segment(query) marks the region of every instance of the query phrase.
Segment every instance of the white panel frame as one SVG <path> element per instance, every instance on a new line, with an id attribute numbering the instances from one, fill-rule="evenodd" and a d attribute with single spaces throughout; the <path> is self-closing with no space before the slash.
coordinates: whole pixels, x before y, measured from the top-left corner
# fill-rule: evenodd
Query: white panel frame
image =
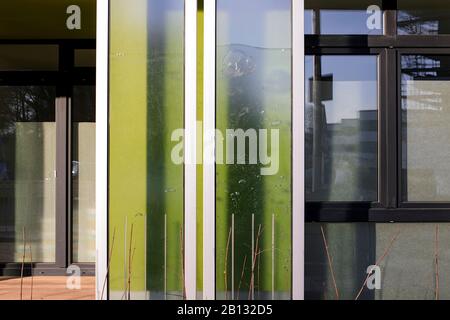
<path id="1" fill-rule="evenodd" d="M 304 0 L 292 0 L 292 75 L 293 107 L 292 111 L 293 141 L 293 185 L 292 187 L 293 193 L 292 246 L 292 300 L 304 300 L 304 250 L 305 228 L 305 211 L 304 176 L 305 164 L 304 143 L 305 139 L 304 128 L 304 59 L 305 55 L 304 42 Z"/>
<path id="2" fill-rule="evenodd" d="M 196 260 L 197 256 L 196 252 L 197 240 L 196 234 L 197 232 L 197 204 L 196 200 L 197 196 L 196 190 L 197 142 L 197 59 L 197 0 L 185 0 L 185 28 L 184 32 L 185 36 L 185 50 L 184 95 L 184 119 L 185 135 L 184 139 L 185 155 L 184 180 L 184 197 L 185 257 L 184 261 L 185 267 L 185 278 L 186 300 L 195 300 L 197 288 L 196 279 Z"/>
<path id="3" fill-rule="evenodd" d="M 109 45 L 109 0 L 97 0 L 97 19 L 96 23 L 97 27 L 96 36 L 96 300 L 106 300 L 108 295 L 108 281 L 106 281 L 108 274 L 108 114 L 108 87 L 109 81 L 108 77 Z M 106 280 L 103 297 L 102 296 L 103 287 Z"/>
<path id="4" fill-rule="evenodd" d="M 215 216 L 216 212 L 215 203 L 216 184 L 215 177 L 215 132 L 216 104 L 215 99 L 216 95 L 215 91 L 216 83 L 216 0 L 205 0 L 204 5 L 204 105 L 203 119 L 204 123 L 203 144 L 204 148 L 203 153 L 203 300 L 215 300 Z"/>

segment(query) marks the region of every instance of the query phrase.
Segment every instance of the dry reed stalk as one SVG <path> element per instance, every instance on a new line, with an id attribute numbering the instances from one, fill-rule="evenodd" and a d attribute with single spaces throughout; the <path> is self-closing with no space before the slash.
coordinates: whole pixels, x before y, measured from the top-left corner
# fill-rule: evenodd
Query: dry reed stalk
<path id="1" fill-rule="evenodd" d="M 386 249 L 383 254 L 380 258 L 376 263 L 375 266 L 379 266 L 379 265 L 384 259 L 388 254 L 392 247 L 394 243 L 397 239 L 400 233 L 400 232 L 399 228 L 397 232 L 391 240 L 388 247 Z M 370 274 L 368 274 L 355 299 L 356 300 L 358 300 L 363 291 L 370 276 Z"/>
<path id="2" fill-rule="evenodd" d="M 33 261 L 32 248 L 31 241 L 29 246 L 30 254 L 30 261 L 31 275 L 31 279 L 30 296 L 30 300 L 33 300 L 33 295 L 34 283 L 33 266 Z"/>
<path id="3" fill-rule="evenodd" d="M 435 300 L 439 300 L 439 225 L 436 225 L 435 234 Z"/>
<path id="4" fill-rule="evenodd" d="M 111 262 L 112 258 L 113 249 L 115 240 L 116 232 L 116 228 L 114 228 L 111 246 L 108 259 L 107 271 L 105 276 L 102 288 L 100 299 L 103 300 L 105 290 L 107 281 L 109 275 Z"/>
<path id="5" fill-rule="evenodd" d="M 324 231 L 323 226 L 320 226 L 325 249 L 327 257 L 330 270 L 332 278 L 333 284 L 335 290 L 335 294 L 336 300 L 339 300 L 340 299 L 339 292 L 337 285 L 333 267 L 331 255 L 330 254 L 328 245 Z"/>
<path id="6" fill-rule="evenodd" d="M 254 299 L 254 297 L 252 297 L 252 293 L 254 289 L 255 275 L 256 260 L 258 256 L 259 252 L 259 241 L 261 234 L 261 225 L 260 223 L 258 230 L 255 247 L 254 253 L 252 259 L 252 268 L 250 286 L 248 301 Z"/>
<path id="7" fill-rule="evenodd" d="M 227 275 L 228 261 L 229 249 L 231 238 L 232 230 L 231 226 L 230 228 L 227 242 L 226 249 L 224 267 L 224 280 L 225 296 L 225 300 L 228 300 L 228 282 Z"/>
<path id="8" fill-rule="evenodd" d="M 130 240 L 128 256 L 128 269 L 127 288 L 127 296 L 128 300 L 131 300 L 131 273 L 132 275 L 131 266 L 132 259 L 133 237 L 134 227 L 134 223 L 132 223 L 131 227 L 130 236 Z"/>
<path id="9" fill-rule="evenodd" d="M 180 248 L 181 252 L 181 257 L 182 277 L 182 281 L 183 293 L 182 291 L 183 296 L 183 300 L 186 300 L 186 296 L 185 277 L 185 272 L 184 259 L 185 261 L 184 252 L 184 241 L 183 230 L 183 226 L 181 226 L 180 229 L 180 244 L 181 244 Z"/>
<path id="10" fill-rule="evenodd" d="M 26 245 L 25 232 L 25 228 L 24 226 L 22 231 L 23 239 L 23 251 L 21 267 L 20 286 L 20 300 L 23 300 L 23 286 L 24 274 L 24 270 L 26 251 Z"/>
<path id="11" fill-rule="evenodd" d="M 238 287 L 237 298 L 238 301 L 239 299 L 239 295 L 242 283 L 244 277 L 246 264 L 247 260 L 247 254 L 246 256 L 245 254 L 244 259 L 241 275 Z"/>

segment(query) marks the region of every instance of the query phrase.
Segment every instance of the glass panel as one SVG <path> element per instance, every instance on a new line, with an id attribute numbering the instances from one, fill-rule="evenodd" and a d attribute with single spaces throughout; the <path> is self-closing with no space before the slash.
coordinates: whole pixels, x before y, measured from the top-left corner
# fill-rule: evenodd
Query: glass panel
<path id="1" fill-rule="evenodd" d="M 0 45 L 0 71 L 58 71 L 58 45 Z"/>
<path id="2" fill-rule="evenodd" d="M 0 86 L 0 262 L 21 262 L 23 253 L 23 238 L 25 233 L 25 238 L 28 260 L 29 254 L 29 247 L 31 246 L 33 262 L 55 262 L 55 187 L 56 137 L 55 114 L 55 88 L 40 86 Z"/>
<path id="3" fill-rule="evenodd" d="M 172 134 L 184 125 L 183 113 L 184 27 L 184 0 L 134 0 L 131 6 L 129 0 L 111 1 L 110 94 L 110 203 L 109 222 L 112 257 L 110 275 L 110 298 L 117 299 L 130 296 L 135 299 L 182 299 L 184 295 L 183 244 L 183 164 L 171 161 L 172 150 L 181 143 L 172 141 Z"/>
<path id="4" fill-rule="evenodd" d="M 342 35 L 379 35 L 383 34 L 383 23 L 382 0 L 364 0 L 360 1 L 350 0 L 341 1 L 329 0 L 305 0 L 305 34 Z"/>
<path id="5" fill-rule="evenodd" d="M 217 144 L 216 237 L 216 277 L 217 299 L 289 299 L 291 290 L 291 100 L 291 0 L 218 0 L 217 5 L 217 130 L 218 140 Z"/>
<path id="6" fill-rule="evenodd" d="M 398 8 L 397 29 L 398 34 L 403 35 L 413 34 L 414 35 L 427 35 L 450 34 L 450 4 L 448 1 L 436 0 L 423 1 L 415 0 L 398 0 L 397 4 Z"/>
<path id="7" fill-rule="evenodd" d="M 377 56 L 307 56 L 305 62 L 305 82 L 306 86 L 305 95 L 305 109 L 306 197 L 307 201 L 377 201 L 378 137 L 378 96 L 377 73 Z"/>
<path id="8" fill-rule="evenodd" d="M 403 200 L 410 201 L 450 201 L 450 165 L 448 160 L 450 155 L 450 144 L 448 138 L 450 134 L 450 56 L 418 55 L 406 55 L 401 58 L 402 68 L 402 81 L 401 85 L 402 103 L 402 190 Z"/>
<path id="9" fill-rule="evenodd" d="M 76 49 L 74 53 L 75 55 L 74 60 L 75 58 L 75 67 L 95 67 L 96 65 L 96 50 L 94 49 Z"/>
<path id="10" fill-rule="evenodd" d="M 417 223 L 410 224 L 378 223 L 307 223 L 306 227 L 305 254 L 305 298 L 309 300 L 352 300 L 356 299 L 361 300 L 432 300 L 439 299 L 446 300 L 450 299 L 450 278 L 436 271 L 450 269 L 450 249 L 448 245 L 442 245 L 450 242 L 449 224 Z M 368 267 L 379 266 L 367 276 Z"/>
<path id="11" fill-rule="evenodd" d="M 73 91 L 72 116 L 72 217 L 73 221 L 72 230 L 72 253 L 74 262 L 95 262 L 96 253 L 95 246 L 95 149 L 95 86 L 74 86 Z"/>

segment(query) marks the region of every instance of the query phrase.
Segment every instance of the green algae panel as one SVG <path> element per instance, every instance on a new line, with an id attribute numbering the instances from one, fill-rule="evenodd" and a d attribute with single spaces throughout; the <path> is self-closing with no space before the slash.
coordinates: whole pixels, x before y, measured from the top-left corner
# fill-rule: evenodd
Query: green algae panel
<path id="1" fill-rule="evenodd" d="M 180 0 L 111 0 L 110 40 L 110 123 L 109 248 L 111 253 L 110 282 L 110 299 L 181 299 L 184 294 L 183 277 L 183 166 L 172 163 L 171 150 L 174 145 L 171 139 L 172 131 L 183 127 L 183 56 L 184 2 Z"/>
<path id="2" fill-rule="evenodd" d="M 216 171 L 216 289 L 218 299 L 289 299 L 291 288 L 291 58 L 291 0 L 217 0 L 217 79 L 216 122 L 223 141 L 217 145 L 217 150 L 222 151 L 223 157 L 219 156 Z M 239 153 L 238 138 L 230 129 L 243 131 L 246 147 Z M 238 159 L 242 154 L 246 156 L 244 163 Z M 271 157 L 271 161 L 267 162 L 267 156 Z M 234 140 L 234 147 L 229 141 Z"/>

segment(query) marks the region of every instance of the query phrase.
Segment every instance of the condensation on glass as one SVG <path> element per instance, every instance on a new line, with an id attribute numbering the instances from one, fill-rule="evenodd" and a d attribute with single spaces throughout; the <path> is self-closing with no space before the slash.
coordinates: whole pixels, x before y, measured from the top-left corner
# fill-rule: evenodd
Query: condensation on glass
<path id="1" fill-rule="evenodd" d="M 401 78 L 402 152 L 402 200 L 413 202 L 450 202 L 450 165 L 448 160 L 450 156 L 450 145 L 448 139 L 450 132 L 450 56 L 438 55 L 402 55 L 401 60 Z"/>
<path id="2" fill-rule="evenodd" d="M 31 248 L 34 262 L 55 263 L 55 180 L 56 146 L 55 105 L 56 87 L 44 86 L 9 86 L 1 85 L 0 90 L 0 233 L 0 262 L 21 262 L 24 252 L 23 247 L 25 241 L 27 257 Z"/>
<path id="3" fill-rule="evenodd" d="M 305 60 L 305 144 L 306 169 L 305 176 L 306 197 L 307 201 L 376 201 L 378 185 L 378 111 L 377 56 L 322 56 L 307 56 Z"/>
<path id="4" fill-rule="evenodd" d="M 364 0 L 360 1 L 348 0 L 341 1 L 329 0 L 305 0 L 305 34 L 328 35 L 383 35 L 383 21 L 382 0 Z"/>
<path id="5" fill-rule="evenodd" d="M 72 200 L 72 253 L 74 262 L 94 262 L 96 258 L 95 235 L 95 219 L 96 215 L 95 196 L 95 135 L 96 126 L 95 121 L 95 86 L 83 86 L 79 85 L 73 87 L 72 112 L 72 166 L 71 170 L 72 180 L 72 188 L 71 192 Z"/>
<path id="6" fill-rule="evenodd" d="M 441 271 L 450 268 L 450 258 L 448 247 L 441 245 L 450 241 L 449 224 L 443 223 L 307 223 L 305 233 L 305 299 L 310 300 L 432 300 L 440 299 L 445 300 L 450 299 L 450 278 L 445 276 Z"/>
<path id="7" fill-rule="evenodd" d="M 183 257 L 184 253 L 183 204 L 183 165 L 171 160 L 172 148 L 178 144 L 172 141 L 172 132 L 183 127 L 184 9 L 184 0 L 133 0 L 112 0 L 111 5 L 110 36 L 110 179 L 109 249 L 112 253 L 110 276 L 110 299 L 183 299 L 185 295 Z"/>
<path id="8" fill-rule="evenodd" d="M 217 92 L 216 105 L 218 138 L 217 142 L 216 193 L 216 293 L 218 299 L 289 299 L 291 290 L 291 100 L 291 0 L 218 0 L 217 5 Z"/>
<path id="9" fill-rule="evenodd" d="M 398 0 L 397 5 L 398 9 L 397 14 L 397 33 L 400 35 L 431 35 L 450 34 L 450 2 L 446 1 L 438 0 L 420 1 L 422 0 Z"/>

